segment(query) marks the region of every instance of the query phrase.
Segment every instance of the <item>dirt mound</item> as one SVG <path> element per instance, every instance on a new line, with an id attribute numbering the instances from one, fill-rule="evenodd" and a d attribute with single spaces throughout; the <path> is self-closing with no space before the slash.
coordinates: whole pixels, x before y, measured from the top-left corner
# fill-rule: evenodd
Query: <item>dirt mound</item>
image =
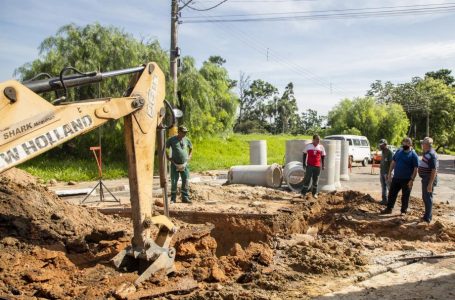
<path id="1" fill-rule="evenodd" d="M 130 291 L 129 298 L 134 299 L 161 297 L 192 299 L 292 299 L 318 295 L 330 288 L 335 289 L 352 275 L 366 271 L 378 253 L 390 251 L 411 251 L 422 249 L 434 252 L 454 250 L 455 226 L 438 217 L 430 226 L 416 222 L 424 208 L 421 199 L 411 199 L 411 211 L 405 216 L 378 214 L 382 207 L 370 195 L 352 191 L 323 194 L 316 200 L 310 196 L 296 200 L 294 195 L 285 191 L 257 187 L 206 185 L 193 184 L 193 200 L 203 206 L 208 201 L 228 202 L 233 207 L 221 212 L 206 211 L 189 214 L 188 224 L 174 219 L 179 228 L 171 243 L 176 249 L 176 272 L 167 277 L 159 273 Z M 121 298 L 117 288 L 125 283 L 130 284 L 138 277 L 137 273 L 120 273 L 108 261 L 130 242 L 131 220 L 102 215 L 94 209 L 67 204 L 45 188 L 27 173 L 14 169 L 0 175 L 0 295 L 54 299 L 106 299 Z M 450 208 L 446 205 L 434 204 L 435 216 Z M 255 201 L 261 205 L 251 205 Z M 239 207 L 247 207 L 243 212 Z"/>
<path id="2" fill-rule="evenodd" d="M 423 200 L 412 197 L 410 200 L 410 208 L 407 214 L 402 216 L 396 214 L 392 215 L 381 215 L 380 210 L 384 208 L 374 199 L 370 195 L 354 191 L 338 192 L 328 194 L 317 201 L 310 202 L 303 206 L 305 218 L 309 226 L 317 226 L 319 234 L 332 235 L 357 235 L 362 236 L 369 235 L 373 235 L 377 237 L 386 237 L 398 240 L 405 240 L 414 241 L 421 240 L 445 242 L 450 241 L 455 241 L 455 226 L 448 224 L 444 224 L 440 221 L 435 221 L 429 225 L 421 222 L 420 218 L 424 211 Z M 443 204 L 434 204 L 434 215 L 441 215 L 444 210 L 448 209 L 448 206 Z"/>
<path id="3" fill-rule="evenodd" d="M 287 252 L 291 268 L 296 271 L 308 274 L 326 274 L 340 276 L 349 272 L 361 270 L 361 267 L 368 263 L 367 259 L 361 254 L 361 250 L 352 247 L 352 245 L 330 239 L 323 238 L 321 239 L 306 243 L 300 243 L 289 248 Z"/>
<path id="4" fill-rule="evenodd" d="M 82 252 L 88 250 L 87 242 L 96 242 L 101 240 L 116 239 L 125 236 L 129 225 L 115 220 L 115 218 L 106 216 L 93 209 L 72 205 L 67 203 L 59 198 L 45 187 L 38 184 L 34 178 L 25 172 L 17 169 L 12 169 L 0 175 L 0 231 L 0 238 L 12 237 L 38 245 L 53 244 L 60 242 L 72 250 Z"/>

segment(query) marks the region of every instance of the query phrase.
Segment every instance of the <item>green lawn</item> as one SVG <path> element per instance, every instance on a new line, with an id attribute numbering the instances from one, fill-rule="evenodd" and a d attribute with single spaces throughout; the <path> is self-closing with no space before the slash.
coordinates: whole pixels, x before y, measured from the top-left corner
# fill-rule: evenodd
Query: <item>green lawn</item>
<path id="1" fill-rule="evenodd" d="M 19 166 L 22 169 L 46 181 L 53 179 L 60 181 L 86 181 L 98 179 L 98 172 L 94 158 L 91 160 L 73 159 L 69 158 L 64 160 L 60 159 L 54 159 L 47 157 L 44 158 L 38 157 Z M 127 175 L 126 162 L 123 161 L 119 162 L 113 161 L 115 162 L 105 162 L 103 168 L 103 177 L 106 179 L 114 179 L 128 176 Z"/>
<path id="2" fill-rule="evenodd" d="M 227 138 L 215 137 L 208 138 L 198 141 L 194 139 L 193 144 L 194 150 L 193 159 L 190 164 L 191 171 L 198 171 L 222 169 L 226 169 L 234 165 L 241 165 L 249 163 L 249 141 L 263 139 L 267 141 L 268 164 L 277 163 L 282 164 L 284 160 L 286 140 L 295 139 L 309 139 L 309 136 L 273 135 L 256 134 L 246 135 L 234 134 Z M 20 166 L 20 168 L 44 180 L 56 179 L 59 181 L 84 181 L 96 179 L 98 175 L 96 165 L 94 159 L 54 159 L 47 157 L 38 157 Z M 105 161 L 103 166 L 105 179 L 113 179 L 127 176 L 126 165 L 126 161 Z"/>
<path id="3" fill-rule="evenodd" d="M 286 140 L 295 139 L 307 139 L 311 137 L 307 136 L 277 135 L 252 134 L 247 135 L 235 134 L 225 139 L 217 137 L 209 138 L 199 141 L 194 141 L 194 152 L 193 159 L 190 165 L 192 171 L 214 170 L 219 169 L 226 169 L 234 165 L 240 165 L 249 164 L 249 141 L 256 140 L 267 140 L 267 148 L 268 164 L 275 163 L 283 164 L 285 152 L 285 144 Z"/>

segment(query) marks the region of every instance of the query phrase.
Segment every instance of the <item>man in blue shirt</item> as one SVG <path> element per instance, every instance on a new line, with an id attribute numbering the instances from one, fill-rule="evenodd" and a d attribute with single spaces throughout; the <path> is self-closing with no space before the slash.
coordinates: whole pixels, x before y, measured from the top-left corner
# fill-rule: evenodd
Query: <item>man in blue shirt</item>
<path id="1" fill-rule="evenodd" d="M 395 204 L 399 191 L 402 190 L 401 207 L 401 214 L 403 215 L 407 213 L 410 195 L 415 178 L 417 174 L 418 166 L 418 156 L 412 148 L 412 141 L 409 137 L 402 140 L 402 149 L 396 152 L 393 158 L 387 177 L 390 184 L 387 208 L 381 211 L 381 214 L 391 214 Z M 393 179 L 391 175 L 392 169 L 394 172 Z"/>
<path id="2" fill-rule="evenodd" d="M 426 137 L 421 141 L 423 153 L 421 160 L 419 160 L 419 164 L 418 171 L 419 175 L 422 179 L 422 197 L 424 202 L 425 208 L 425 212 L 422 218 L 424 222 L 430 223 L 432 218 L 433 189 L 436 184 L 437 180 L 437 176 L 438 160 L 437 155 L 435 151 L 432 147 L 433 139 L 429 137 Z"/>

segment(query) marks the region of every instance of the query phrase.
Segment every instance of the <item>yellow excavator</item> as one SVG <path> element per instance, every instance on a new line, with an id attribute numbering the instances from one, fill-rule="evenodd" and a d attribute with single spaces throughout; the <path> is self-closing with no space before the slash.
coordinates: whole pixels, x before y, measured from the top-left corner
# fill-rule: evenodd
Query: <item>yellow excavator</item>
<path id="1" fill-rule="evenodd" d="M 130 270 L 132 265 L 138 269 L 140 276 L 134 283 L 139 284 L 156 272 L 163 270 L 168 274 L 174 270 L 175 249 L 170 246 L 170 241 L 177 228 L 166 215 L 153 216 L 152 194 L 155 146 L 157 140 L 161 187 L 166 188 L 164 141 L 166 127 L 165 120 L 170 119 L 175 123 L 175 117 L 172 107 L 165 99 L 165 76 L 156 63 L 149 63 L 139 67 L 102 73 L 98 72 L 83 73 L 78 71 L 70 75 L 62 76 L 69 68 L 62 70 L 59 77 L 30 81 L 22 83 L 12 80 L 0 83 L 0 173 L 41 154 L 69 140 L 93 130 L 109 121 L 124 117 L 124 137 L 127 157 L 134 233 L 131 244 L 112 259 L 117 268 Z M 92 99 L 74 102 L 66 102 L 66 97 L 60 97 L 51 103 L 40 96 L 40 93 L 62 90 L 66 92 L 68 88 L 95 83 L 107 78 L 126 74 L 133 74 L 128 88 L 123 97 Z M 158 234 L 152 238 L 153 226 L 159 227 Z M 164 211 L 168 211 L 166 198 Z"/>

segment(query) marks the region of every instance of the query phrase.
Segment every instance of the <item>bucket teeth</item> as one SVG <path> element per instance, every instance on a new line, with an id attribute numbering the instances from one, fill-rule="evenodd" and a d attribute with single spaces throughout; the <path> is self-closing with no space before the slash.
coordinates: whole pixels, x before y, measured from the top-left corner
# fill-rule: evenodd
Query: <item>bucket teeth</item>
<path id="1" fill-rule="evenodd" d="M 145 239 L 142 247 L 138 247 L 129 246 L 117 254 L 111 261 L 116 268 L 127 271 L 139 270 L 140 276 L 134 284 L 138 284 L 147 279 L 156 272 L 163 270 L 168 274 L 174 271 L 174 262 L 176 251 L 174 247 L 169 247 L 171 239 L 177 231 L 177 229 L 171 221 L 165 216 L 151 217 L 151 223 L 158 226 L 160 228 L 155 240 L 151 239 Z"/>
<path id="2" fill-rule="evenodd" d="M 175 271 L 174 263 L 175 255 L 175 249 L 171 247 L 167 253 L 165 252 L 161 253 L 158 257 L 136 280 L 135 283 L 137 285 L 147 279 L 152 275 L 161 270 L 164 270 L 166 274 L 168 274 Z"/>

